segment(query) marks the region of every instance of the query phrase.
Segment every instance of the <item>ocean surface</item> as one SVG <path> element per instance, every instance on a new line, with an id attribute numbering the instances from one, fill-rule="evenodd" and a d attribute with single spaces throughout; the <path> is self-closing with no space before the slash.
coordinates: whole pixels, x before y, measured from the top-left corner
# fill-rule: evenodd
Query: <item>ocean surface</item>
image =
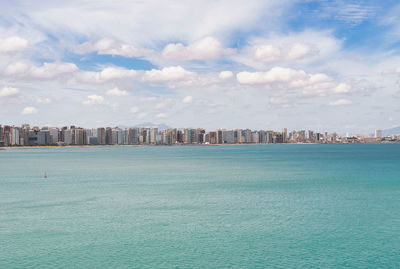
<path id="1" fill-rule="evenodd" d="M 161 146 L 29 149 L 11 149 L 0 151 L 0 268 L 400 268 L 400 145 L 240 145 L 236 146 Z"/>

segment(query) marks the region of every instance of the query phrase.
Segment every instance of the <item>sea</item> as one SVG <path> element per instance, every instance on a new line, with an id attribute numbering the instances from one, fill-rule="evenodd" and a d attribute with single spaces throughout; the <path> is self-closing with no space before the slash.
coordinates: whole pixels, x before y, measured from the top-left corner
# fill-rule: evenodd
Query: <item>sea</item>
<path id="1" fill-rule="evenodd" d="M 0 151 L 0 268 L 400 268 L 400 145 L 283 145 L 162 146 L 147 146 L 7 149 Z"/>

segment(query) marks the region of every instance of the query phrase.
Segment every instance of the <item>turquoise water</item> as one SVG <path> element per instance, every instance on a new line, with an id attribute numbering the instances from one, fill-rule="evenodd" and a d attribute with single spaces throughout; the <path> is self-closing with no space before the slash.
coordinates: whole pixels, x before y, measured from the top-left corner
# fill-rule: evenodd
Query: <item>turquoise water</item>
<path id="1" fill-rule="evenodd" d="M 0 151 L 0 268 L 400 268 L 400 145 L 243 145 L 239 146 L 185 146 L 88 148 L 22 149 Z M 42 178 L 46 170 L 48 179 Z"/>

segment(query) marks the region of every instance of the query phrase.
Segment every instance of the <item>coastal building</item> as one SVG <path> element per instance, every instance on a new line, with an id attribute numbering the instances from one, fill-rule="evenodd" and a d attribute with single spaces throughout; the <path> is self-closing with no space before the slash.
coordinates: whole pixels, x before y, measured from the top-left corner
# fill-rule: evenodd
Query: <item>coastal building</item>
<path id="1" fill-rule="evenodd" d="M 75 138 L 73 142 L 75 142 L 72 144 L 78 145 L 82 145 L 86 144 L 86 134 L 84 129 L 80 128 L 76 128 L 74 131 L 75 135 L 74 138 Z"/>
<path id="2" fill-rule="evenodd" d="M 139 128 L 130 128 L 128 131 L 128 144 L 134 144 L 134 145 L 139 143 Z"/>
<path id="3" fill-rule="evenodd" d="M 287 143 L 288 134 L 287 129 L 288 128 L 283 128 L 282 131 L 282 136 L 283 142 L 281 143 Z"/>
<path id="4" fill-rule="evenodd" d="M 217 132 L 216 132 L 212 131 L 214 132 L 209 132 L 209 144 L 217 144 Z"/>
<path id="5" fill-rule="evenodd" d="M 112 128 L 108 127 L 105 130 L 105 144 L 110 145 L 112 144 Z"/>
<path id="6" fill-rule="evenodd" d="M 377 138 L 382 138 L 383 137 L 383 133 L 382 130 L 375 130 L 375 132 L 374 137 Z"/>
<path id="7" fill-rule="evenodd" d="M 126 128 L 122 130 L 122 144 L 124 145 L 128 145 L 129 143 L 129 130 Z"/>
<path id="8" fill-rule="evenodd" d="M 49 128 L 50 138 L 51 144 L 57 144 L 59 141 L 59 129 L 57 128 Z"/>
<path id="9" fill-rule="evenodd" d="M 223 143 L 226 143 L 231 144 L 235 143 L 234 135 L 234 131 L 232 130 L 224 130 L 223 133 Z"/>
<path id="10" fill-rule="evenodd" d="M 70 129 L 66 129 L 68 130 L 63 130 L 64 138 L 63 142 L 64 142 L 65 145 L 71 145 L 72 143 L 72 130 Z"/>
<path id="11" fill-rule="evenodd" d="M 376 130 L 374 135 L 366 136 L 354 135 L 350 137 L 342 137 L 335 133 L 324 132 L 324 134 L 310 130 L 294 130 L 288 133 L 286 128 L 283 128 L 281 132 L 276 132 L 272 130 L 261 130 L 239 129 L 232 130 L 220 129 L 213 131 L 207 133 L 205 129 L 199 128 L 190 128 L 180 129 L 172 128 L 159 131 L 157 127 L 134 127 L 127 129 L 104 127 L 89 129 L 74 126 L 58 128 L 45 126 L 41 128 L 35 126 L 31 129 L 29 125 L 25 124 L 20 127 L 16 126 L 0 125 L 0 146 L 7 146 L 32 145 L 55 145 L 59 144 L 68 145 L 125 145 L 150 144 L 154 145 L 195 144 L 225 144 L 248 143 L 400 143 L 400 136 L 383 137 L 382 130 Z"/>
<path id="12" fill-rule="evenodd" d="M 16 127 L 13 127 L 11 130 L 11 137 L 10 142 L 11 140 L 11 145 L 20 145 L 20 129 Z"/>
<path id="13" fill-rule="evenodd" d="M 105 128 L 97 128 L 97 143 L 100 145 L 105 145 L 106 143 L 106 133 Z"/>
<path id="14" fill-rule="evenodd" d="M 46 145 L 50 144 L 50 132 L 47 130 L 41 130 L 33 129 L 29 131 L 28 144 L 31 145 Z"/>

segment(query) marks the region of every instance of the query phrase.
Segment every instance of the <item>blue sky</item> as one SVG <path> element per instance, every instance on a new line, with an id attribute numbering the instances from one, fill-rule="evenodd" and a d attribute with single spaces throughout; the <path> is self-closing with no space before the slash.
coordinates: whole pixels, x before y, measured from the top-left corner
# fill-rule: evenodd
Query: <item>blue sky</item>
<path id="1" fill-rule="evenodd" d="M 0 1 L 0 119 L 3 124 L 22 124 L 61 126 L 72 124 L 88 127 L 121 125 L 130 126 L 144 122 L 164 123 L 176 127 L 279 129 L 310 129 L 318 131 L 361 133 L 372 133 L 374 129 L 383 129 L 400 125 L 399 113 L 400 37 L 400 4 L 396 1 L 292 1 L 288 0 L 218 1 L 107 1 L 88 0 L 84 1 L 14 1 Z"/>

